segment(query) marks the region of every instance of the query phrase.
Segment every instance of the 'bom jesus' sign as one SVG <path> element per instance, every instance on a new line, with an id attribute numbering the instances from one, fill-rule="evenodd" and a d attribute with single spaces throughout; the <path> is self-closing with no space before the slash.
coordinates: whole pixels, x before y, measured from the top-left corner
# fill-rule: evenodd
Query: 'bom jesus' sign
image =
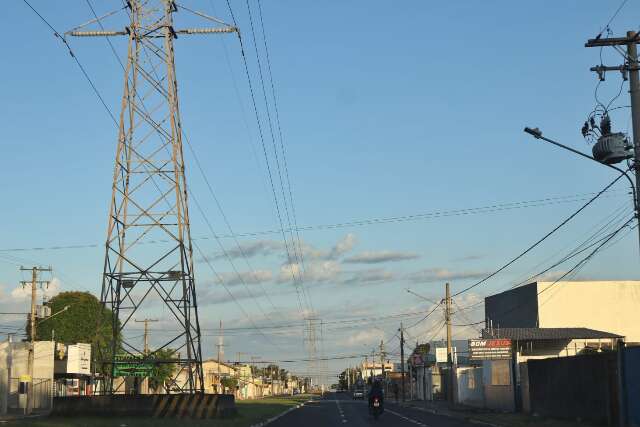
<path id="1" fill-rule="evenodd" d="M 489 360 L 510 359 L 512 352 L 512 343 L 511 339 L 470 339 L 469 342 L 470 360 Z"/>

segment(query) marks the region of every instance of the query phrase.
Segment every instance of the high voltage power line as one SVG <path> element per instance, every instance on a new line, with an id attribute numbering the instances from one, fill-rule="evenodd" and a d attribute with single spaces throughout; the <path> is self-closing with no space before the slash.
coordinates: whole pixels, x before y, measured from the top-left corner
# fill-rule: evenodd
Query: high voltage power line
<path id="1" fill-rule="evenodd" d="M 570 215 L 554 228 L 523 251 L 496 270 L 482 279 L 473 284 L 466 287 L 452 295 L 452 297 L 458 296 L 484 283 L 491 278 L 495 276 L 523 257 L 528 253 L 538 246 L 557 231 L 568 223 L 590 205 L 624 176 L 626 175 L 623 173 L 616 178 L 585 203 L 580 208 Z"/>
<path id="2" fill-rule="evenodd" d="M 635 220 L 635 214 L 614 231 L 604 238 L 596 242 L 595 247 L 588 255 L 581 259 L 570 269 L 552 282 L 552 284 L 536 294 L 538 296 L 552 288 L 562 280 L 568 276 L 576 273 L 581 269 L 599 252 L 616 236 L 625 228 L 629 226 L 629 224 Z M 500 313 L 502 315 L 510 313 L 532 302 L 526 302 L 524 303 L 518 304 Z M 485 322 L 485 319 L 477 322 L 464 325 L 457 325 L 460 326 L 472 326 L 481 324 Z M 636 226 L 635 226 L 630 229 L 633 230 Z"/>
<path id="3" fill-rule="evenodd" d="M 578 202 L 588 200 L 597 192 L 558 196 L 524 201 L 500 203 L 469 208 L 450 210 L 439 210 L 431 212 L 400 216 L 365 219 L 337 223 L 300 226 L 292 231 L 306 231 L 345 228 L 379 224 L 398 223 L 431 219 L 491 213 L 513 210 Z M 79 244 L 44 246 L 7 248 L 0 249 L 0 252 L 11 252 L 57 250 L 81 249 L 101 247 L 103 244 Z M 281 233 L 281 229 L 276 230 L 267 230 L 226 234 L 217 234 L 217 238 L 255 237 Z M 213 236 L 201 236 L 192 238 L 192 240 L 211 240 Z M 618 197 L 614 190 L 609 190 L 610 195 L 604 195 L 600 197 Z M 158 240 L 151 240 L 143 242 L 151 244 L 163 241 Z"/>
<path id="4" fill-rule="evenodd" d="M 508 286 L 511 289 L 527 283 L 531 283 L 531 281 L 547 273 L 553 269 L 596 246 L 616 232 L 609 230 L 614 230 L 622 224 L 623 218 L 633 214 L 633 210 L 628 208 L 624 210 L 617 209 L 603 220 L 598 222 L 592 229 L 596 229 L 587 238 L 582 241 L 578 240 L 579 244 L 572 249 L 558 260 L 554 262 L 542 270 L 534 274 L 528 275 L 526 279 L 517 282 Z M 463 310 L 468 310 L 483 305 L 485 301 L 479 301 L 470 305 L 460 308 Z M 539 268 L 547 262 L 556 257 L 562 250 L 540 264 L 535 268 Z"/>
<path id="5" fill-rule="evenodd" d="M 284 242 L 288 260 L 290 263 L 291 256 L 285 232 L 277 194 L 276 193 L 273 177 L 264 139 L 264 135 L 263 131 L 252 82 L 249 71 L 247 59 L 242 38 L 239 32 L 238 37 L 240 45 L 242 60 L 255 116 L 258 129 L 258 133 L 266 165 L 273 198 L 280 227 L 278 234 L 281 234 Z M 292 268 L 290 268 L 298 300 L 299 307 L 301 314 L 303 311 L 303 298 L 298 284 L 298 280 Z M 233 23 L 237 28 L 238 25 L 229 0 L 227 0 L 227 4 Z"/>

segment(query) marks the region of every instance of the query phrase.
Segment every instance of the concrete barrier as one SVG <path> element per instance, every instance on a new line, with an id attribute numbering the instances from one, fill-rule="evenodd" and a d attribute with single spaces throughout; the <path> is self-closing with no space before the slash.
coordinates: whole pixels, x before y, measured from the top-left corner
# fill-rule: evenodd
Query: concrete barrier
<path id="1" fill-rule="evenodd" d="M 226 418 L 236 414 L 234 395 L 222 394 L 193 394 L 122 395 L 104 396 L 88 396 L 58 397 L 54 398 L 52 416 L 97 416 L 101 417 L 132 416 L 164 418 L 191 418 L 195 419 Z"/>

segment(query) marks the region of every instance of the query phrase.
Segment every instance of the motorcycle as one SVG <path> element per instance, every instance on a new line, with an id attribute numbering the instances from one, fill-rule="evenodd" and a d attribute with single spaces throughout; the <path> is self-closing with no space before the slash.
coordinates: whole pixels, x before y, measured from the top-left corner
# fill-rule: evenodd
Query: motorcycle
<path id="1" fill-rule="evenodd" d="M 383 410 L 383 408 L 382 403 L 378 397 L 374 397 L 370 411 L 376 421 L 381 414 L 382 414 Z"/>

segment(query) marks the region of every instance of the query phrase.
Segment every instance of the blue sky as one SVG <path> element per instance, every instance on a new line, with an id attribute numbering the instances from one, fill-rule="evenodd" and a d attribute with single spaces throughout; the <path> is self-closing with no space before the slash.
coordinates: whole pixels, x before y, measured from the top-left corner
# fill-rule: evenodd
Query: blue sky
<path id="1" fill-rule="evenodd" d="M 601 30 L 620 3 L 590 1 L 492 2 L 264 1 L 262 6 L 299 225 L 330 224 L 356 220 L 400 216 L 596 192 L 614 178 L 610 171 L 530 138 L 521 131 L 524 126 L 539 126 L 547 135 L 584 152 L 590 150 L 578 131 L 595 103 L 596 78 L 588 69 L 599 62 L 599 50 L 583 48 L 584 42 Z M 27 303 L 11 294 L 21 277 L 16 264 L 52 264 L 60 289 L 86 289 L 99 293 L 116 134 L 111 121 L 64 47 L 21 1 L 4 4 L 2 51 L 7 60 L 2 70 L 0 114 L 3 118 L 2 219 L 0 249 L 97 243 L 97 248 L 0 252 L 0 296 L 4 307 Z M 555 226 L 580 205 L 574 202 L 480 214 L 303 232 L 310 295 L 320 318 L 327 320 L 425 310 L 429 305 L 404 291 L 408 287 L 433 299 L 441 299 L 444 282 L 449 278 L 455 291 L 493 270 Z M 236 38 L 232 35 L 182 37 L 175 41 L 183 125 L 234 230 L 238 233 L 277 229 L 278 225 Z M 244 248 L 258 251 L 249 261 L 264 283 L 248 285 L 256 296 L 267 290 L 277 310 L 262 300 L 263 309 L 275 311 L 265 320 L 254 299 L 244 298 L 242 285 L 228 285 L 257 323 L 299 321 L 292 284 L 278 281 L 284 258 L 278 234 L 239 239 Z M 552 255 L 569 246 L 618 208 L 631 208 L 622 183 L 562 231 L 502 275 L 473 290 L 470 301 L 512 285 Z M 122 93 L 122 72 L 104 39 L 71 40 L 72 48 L 115 113 Z M 633 233 L 593 260 L 579 275 L 584 278 L 638 279 L 638 243 Z M 221 302 L 225 294 L 204 263 L 196 264 L 204 328 L 215 328 L 219 319 L 238 325 L 249 323 L 232 301 Z M 390 339 L 399 325 L 396 319 L 370 327 L 326 331 L 325 352 L 330 355 L 366 352 L 382 338 Z M 93 17 L 85 2 L 32 1 L 33 5 L 61 32 Z M 218 233 L 228 232 L 190 153 L 186 156 L 189 185 Z M 227 355 L 243 352 L 274 359 L 280 354 L 259 335 L 229 336 Z M 255 89 L 259 84 L 245 1 L 231 1 L 243 34 Z M 610 25 L 615 35 L 637 27 L 638 5 L 630 1 Z M 184 2 L 192 8 L 230 20 L 224 0 Z M 306 356 L 298 330 L 275 338 L 294 358 Z M 612 73 L 597 92 L 605 103 L 619 91 L 620 77 Z M 198 237 L 211 235 L 202 217 L 192 208 L 192 235 Z M 628 131 L 630 110 L 622 107 L 613 117 L 615 129 Z M 216 270 L 233 282 L 232 267 L 222 258 L 213 260 Z M 424 339 L 439 321 L 418 324 L 412 336 Z M 613 50 L 603 50 L 604 64 L 617 66 L 622 58 Z M 93 2 L 99 14 L 118 7 L 119 1 Z M 213 257 L 220 251 L 212 240 L 200 240 L 199 245 Z M 204 354 L 213 353 L 213 337 L 206 336 Z M 104 23 L 121 29 L 123 14 Z M 337 255 L 331 251 L 340 241 L 349 249 Z M 615 105 L 628 105 L 626 87 Z M 114 40 L 116 49 L 124 55 L 126 45 Z M 249 270 L 242 259 L 236 260 L 239 271 Z M 468 313 L 475 321 L 482 318 L 481 311 Z M 331 363 L 331 370 L 343 367 L 347 362 Z M 233 240 L 224 240 L 227 250 L 235 247 Z"/>

